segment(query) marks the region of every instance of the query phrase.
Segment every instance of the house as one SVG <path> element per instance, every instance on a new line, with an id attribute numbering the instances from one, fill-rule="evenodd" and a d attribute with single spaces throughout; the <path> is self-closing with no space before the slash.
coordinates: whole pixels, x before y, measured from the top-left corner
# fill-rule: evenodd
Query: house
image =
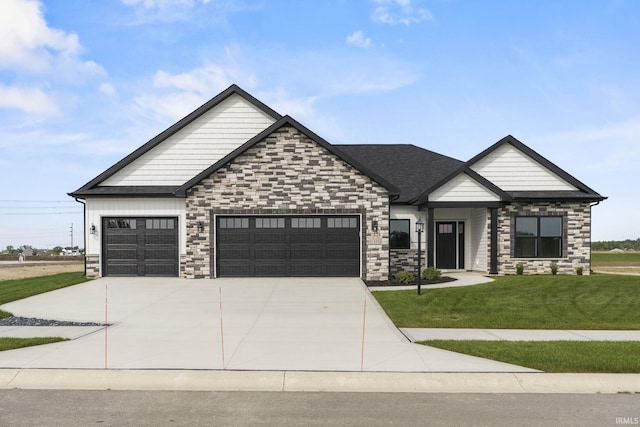
<path id="1" fill-rule="evenodd" d="M 470 270 L 494 274 L 515 273 L 517 264 L 524 264 L 526 273 L 548 273 L 553 262 L 562 273 L 574 273 L 577 266 L 590 270 L 591 207 L 605 198 L 510 135 L 465 162 L 411 145 L 332 145 L 290 116 L 282 116 L 234 84 L 71 194 L 85 206 L 86 267 L 88 276 L 178 276 L 186 278 L 212 278 L 234 276 L 352 276 L 370 280 L 385 280 L 397 271 L 416 269 L 418 237 L 414 226 L 419 219 L 427 225 L 422 235 L 423 265 L 450 270 Z"/>

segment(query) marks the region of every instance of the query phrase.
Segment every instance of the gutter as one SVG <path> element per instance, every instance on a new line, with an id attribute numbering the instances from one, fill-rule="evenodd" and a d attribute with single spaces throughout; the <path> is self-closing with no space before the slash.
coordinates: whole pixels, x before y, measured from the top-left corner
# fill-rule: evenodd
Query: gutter
<path id="1" fill-rule="evenodd" d="M 83 205 L 83 232 L 84 248 L 85 252 L 84 259 L 84 275 L 86 278 L 87 272 L 87 267 L 86 254 L 87 249 L 86 222 L 86 204 L 83 200 L 76 197 L 74 197 L 75 201 Z"/>

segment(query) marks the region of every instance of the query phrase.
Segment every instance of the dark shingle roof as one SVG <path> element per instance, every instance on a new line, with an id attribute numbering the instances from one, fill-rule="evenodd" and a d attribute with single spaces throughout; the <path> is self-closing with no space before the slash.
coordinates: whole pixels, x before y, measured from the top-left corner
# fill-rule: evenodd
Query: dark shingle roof
<path id="1" fill-rule="evenodd" d="M 431 187 L 462 166 L 464 162 L 409 144 L 365 144 L 363 145 L 336 145 L 339 149 L 369 169 L 374 171 L 400 190 L 400 194 L 394 203 L 406 203 L 418 196 L 427 188 Z"/>
<path id="2" fill-rule="evenodd" d="M 73 197 L 98 196 L 116 196 L 155 197 L 174 197 L 178 186 L 98 186 L 68 194 Z"/>

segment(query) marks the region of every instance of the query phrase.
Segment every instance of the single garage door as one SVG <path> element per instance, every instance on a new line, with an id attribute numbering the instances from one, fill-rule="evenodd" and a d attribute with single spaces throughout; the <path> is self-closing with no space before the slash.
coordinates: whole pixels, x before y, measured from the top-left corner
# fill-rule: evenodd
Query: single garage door
<path id="1" fill-rule="evenodd" d="M 177 218 L 103 218 L 103 276 L 178 276 L 178 235 Z"/>
<path id="2" fill-rule="evenodd" d="M 358 216 L 226 217 L 216 217 L 216 265 L 217 277 L 316 276 L 360 277 L 360 222 Z"/>

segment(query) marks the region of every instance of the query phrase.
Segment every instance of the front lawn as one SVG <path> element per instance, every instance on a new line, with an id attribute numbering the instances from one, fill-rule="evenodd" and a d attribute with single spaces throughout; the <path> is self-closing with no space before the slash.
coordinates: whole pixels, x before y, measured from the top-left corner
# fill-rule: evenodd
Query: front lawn
<path id="1" fill-rule="evenodd" d="M 85 282 L 88 280 L 81 272 L 71 272 L 52 275 L 29 278 L 0 281 L 0 305 L 32 296 L 77 284 Z M 11 313 L 0 310 L 0 318 L 9 317 Z"/>
<path id="2" fill-rule="evenodd" d="M 640 342 L 566 341 L 487 341 L 473 340 L 463 341 L 443 340 L 422 341 L 422 344 L 456 352 L 467 354 L 554 373 L 640 373 L 640 364 L 637 359 L 640 352 Z"/>
<path id="3" fill-rule="evenodd" d="M 490 283 L 466 287 L 434 289 L 423 288 L 422 296 L 417 296 L 415 290 L 405 291 L 377 291 L 372 293 L 397 327 L 450 328 L 538 329 L 640 330 L 640 276 L 595 274 L 588 276 L 503 276 Z"/>

